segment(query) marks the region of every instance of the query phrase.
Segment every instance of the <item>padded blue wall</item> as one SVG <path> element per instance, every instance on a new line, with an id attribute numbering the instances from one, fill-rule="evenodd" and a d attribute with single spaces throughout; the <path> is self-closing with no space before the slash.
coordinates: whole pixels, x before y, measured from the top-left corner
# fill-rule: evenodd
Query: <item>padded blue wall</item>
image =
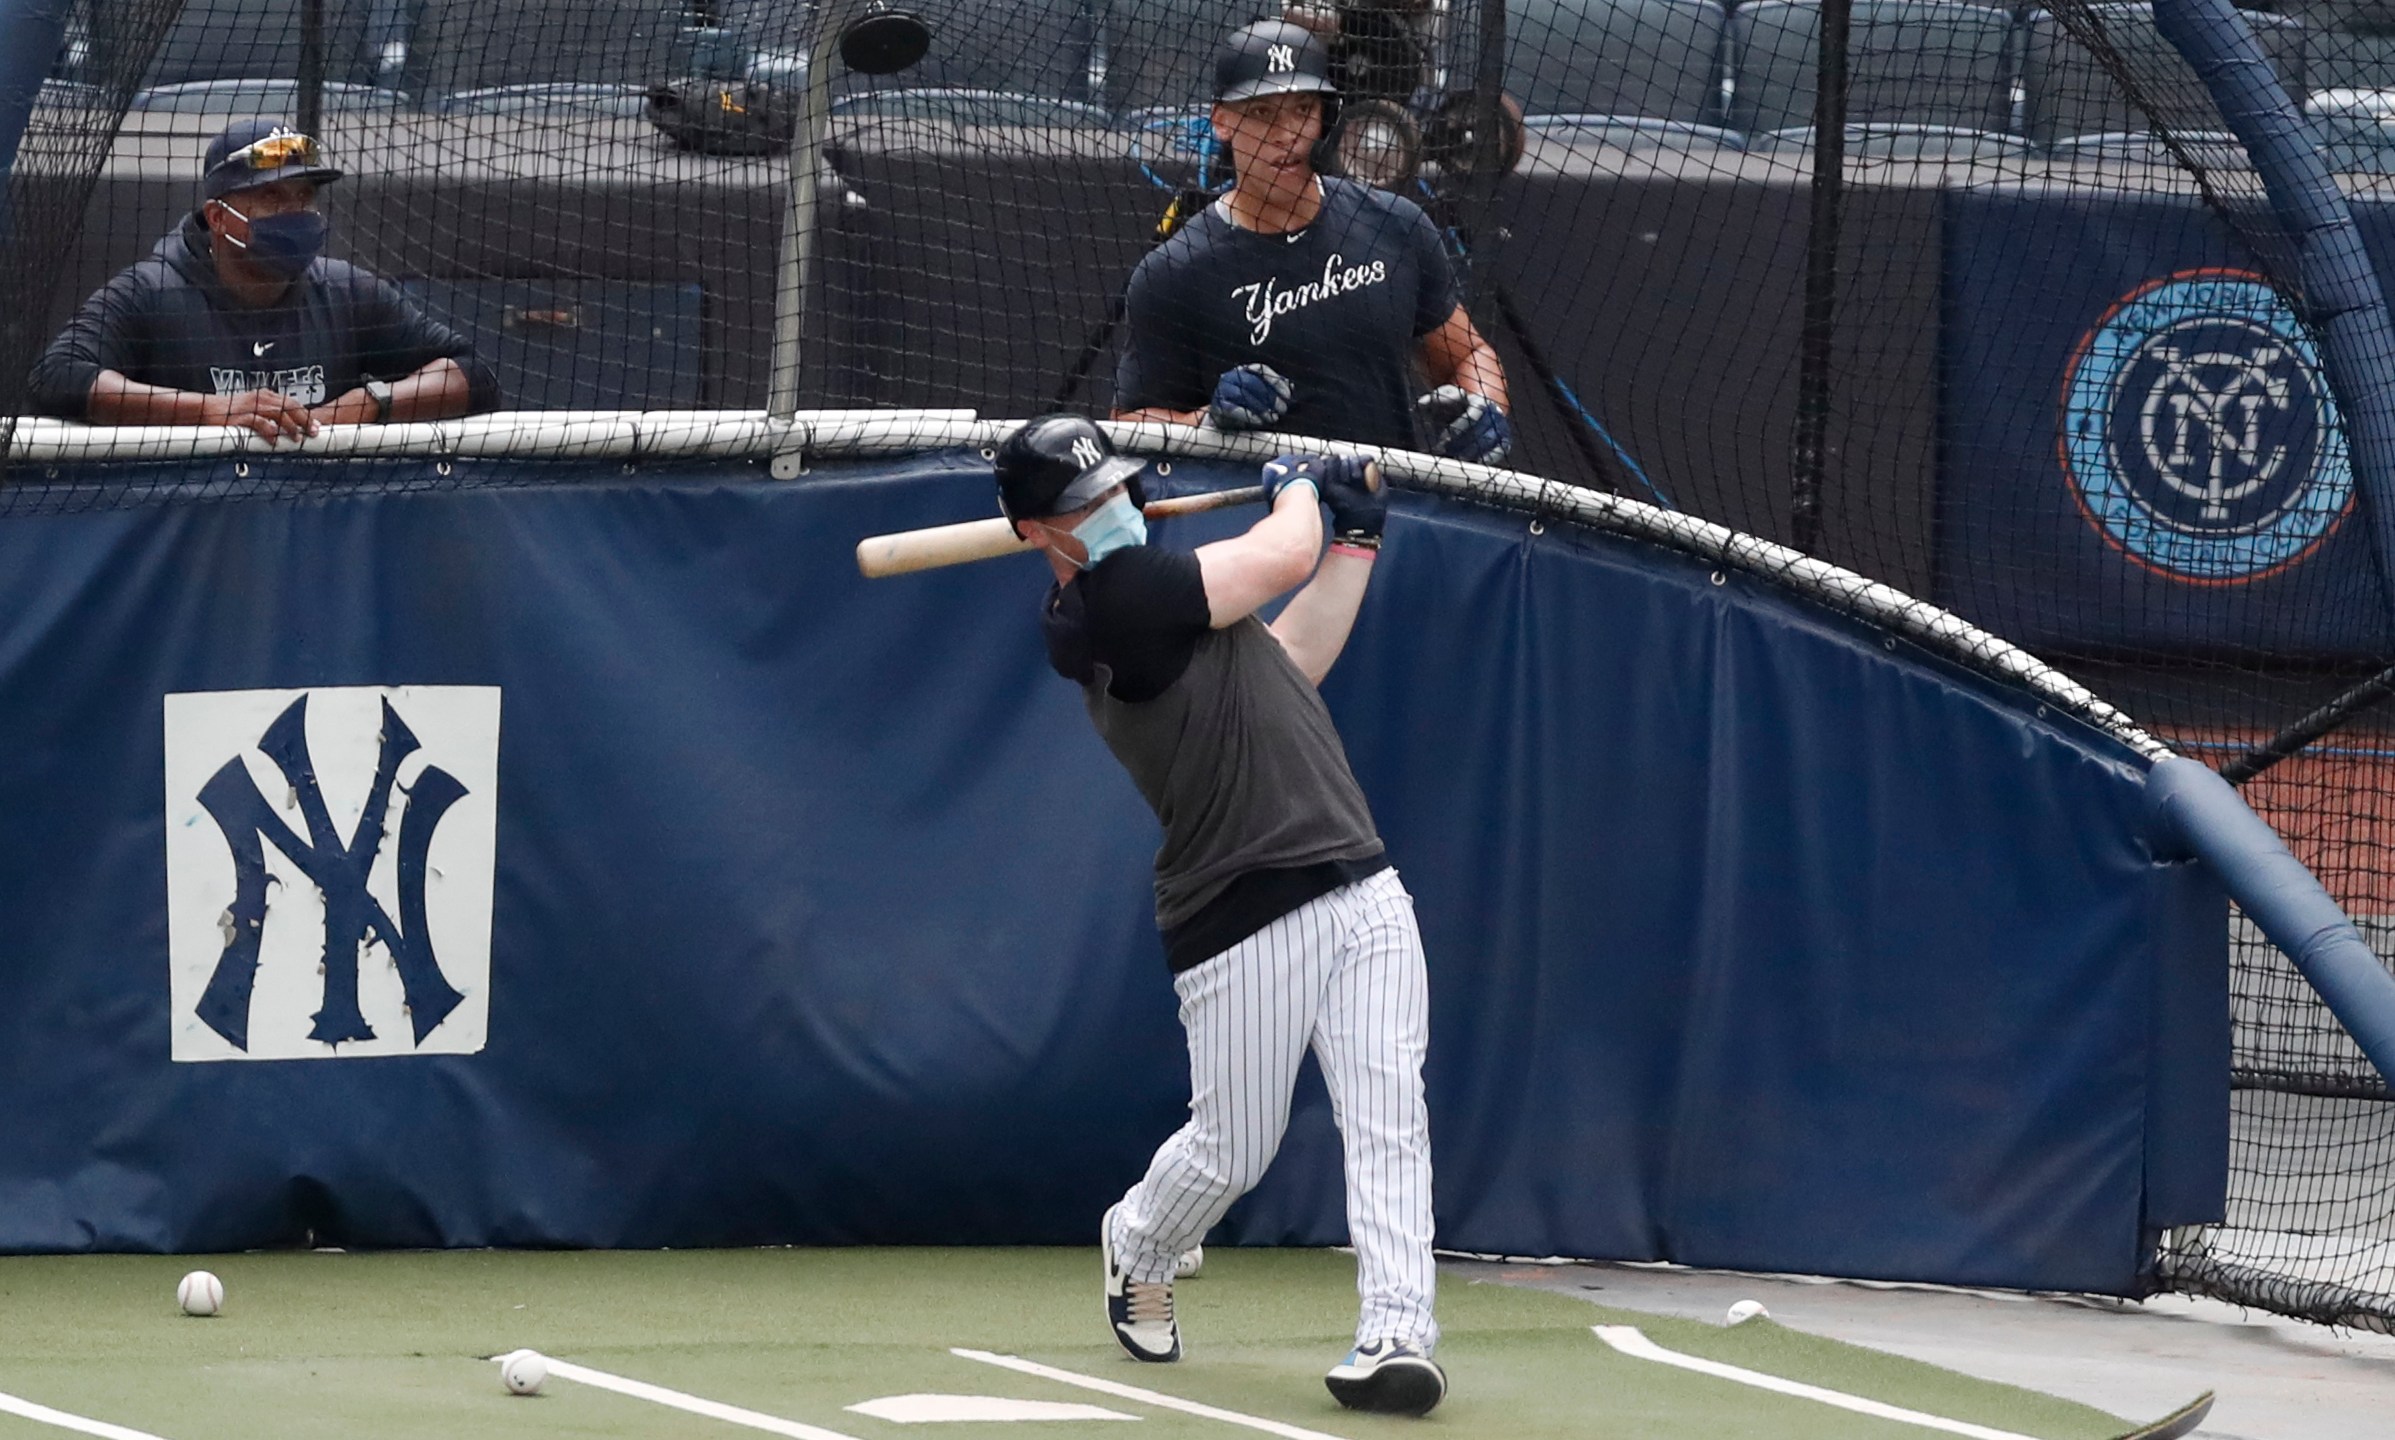
<path id="1" fill-rule="evenodd" d="M 877 1242 L 1082 1242 L 1186 1104 L 1185 1062 L 1146 893 L 1154 824 L 1043 657 L 1033 613 L 1045 572 L 1030 558 L 865 583 L 849 557 L 859 535 L 988 513 L 990 480 L 975 458 L 933 457 L 774 483 L 739 465 L 593 469 L 582 483 L 411 494 L 326 487 L 307 497 L 123 509 L 0 524 L 0 1242 L 7 1250 L 210 1249 L 288 1244 L 625 1246 Z M 1432 1107 L 1442 1245 L 2046 1288 L 2133 1291 L 2152 1229 L 2217 1214 L 2227 1117 L 2224 902 L 2192 867 L 2156 864 L 2140 839 L 2142 766 L 2112 743 L 1807 604 L 1648 547 L 1407 495 L 1352 647 L 1325 689 L 1423 919 L 1433 974 Z M 194 1063 L 170 1060 L 161 699 L 170 692 L 399 684 L 502 687 L 488 1045 L 477 1055 Z M 1328 1243 L 1343 1234 L 1327 1105 L 1311 1081 L 1281 1161 L 1224 1238 Z M 1242 521 L 1230 515 L 1161 526 L 1180 545 Z M 1245 478 L 1185 462 L 1173 484 Z"/>

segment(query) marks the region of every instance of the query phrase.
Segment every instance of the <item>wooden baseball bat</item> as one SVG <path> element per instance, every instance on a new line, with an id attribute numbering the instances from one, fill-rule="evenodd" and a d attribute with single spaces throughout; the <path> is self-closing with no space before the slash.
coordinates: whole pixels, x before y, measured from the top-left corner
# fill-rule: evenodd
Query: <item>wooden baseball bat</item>
<path id="1" fill-rule="evenodd" d="M 880 578 L 987 559 L 1032 550 L 1036 546 L 1017 537 L 1006 519 L 1001 517 L 866 537 L 856 547 L 857 565 L 866 578 Z M 1261 485 L 1156 500 L 1144 505 L 1144 515 L 1153 520 L 1261 501 L 1265 495 Z"/>

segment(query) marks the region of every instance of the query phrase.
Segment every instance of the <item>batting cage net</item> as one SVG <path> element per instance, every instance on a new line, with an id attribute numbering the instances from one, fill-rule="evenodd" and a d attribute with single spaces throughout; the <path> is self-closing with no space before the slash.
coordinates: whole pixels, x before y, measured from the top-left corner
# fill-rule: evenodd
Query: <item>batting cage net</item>
<path id="1" fill-rule="evenodd" d="M 2383 522 L 2382 390 L 2395 395 L 2395 351 L 2363 257 L 2395 241 L 2395 26 L 2372 0 L 2287 0 L 2280 12 L 2074 1 L 2036 9 L 1936 0 L 1305 0 L 74 0 L 10 175 L 0 290 L 0 415 L 14 415 L 0 514 L 159 499 L 143 467 L 79 458 L 258 452 L 262 391 L 344 421 L 299 444 L 348 484 L 474 484 L 473 449 L 529 434 L 560 455 L 620 417 L 760 455 L 809 416 L 882 411 L 881 444 L 938 443 L 959 415 L 1024 416 L 1060 406 L 1439 452 L 1639 502 L 1852 570 L 2048 659 L 2179 750 L 2223 767 L 2387 955 L 2395 953 L 2395 691 Z M 2240 921 L 2234 936 L 2235 1134 L 2229 1223 L 2165 1237 L 2156 1282 L 2337 1323 L 2395 1328 L 2395 1101 L 2288 959 Z M 308 205 L 323 215 L 346 312 L 203 334 L 187 293 L 305 253 Z M 455 361 L 445 401 L 370 396 Z M 1212 103 L 1227 94 L 1280 118 L 1226 133 Z M 213 496 L 297 483 L 238 466 L 209 484 Z M 376 458 L 393 450 L 462 457 L 430 469 Z M 195 408 L 113 385 L 146 374 Z"/>

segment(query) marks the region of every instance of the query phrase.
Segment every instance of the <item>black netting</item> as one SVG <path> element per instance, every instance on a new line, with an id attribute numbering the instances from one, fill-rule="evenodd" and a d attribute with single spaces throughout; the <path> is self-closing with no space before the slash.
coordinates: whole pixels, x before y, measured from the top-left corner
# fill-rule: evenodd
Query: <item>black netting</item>
<path id="1" fill-rule="evenodd" d="M 314 134 L 346 175 L 321 191 L 334 256 L 377 274 L 470 347 L 488 381 L 454 401 L 531 418 L 484 424 L 536 436 L 571 412 L 1036 411 L 1061 403 L 1485 456 L 1493 435 L 1458 389 L 1505 401 L 1515 469 L 1688 512 L 1850 567 L 2033 649 L 2188 753 L 2228 768 L 2387 956 L 2395 923 L 2395 717 L 2366 686 L 2395 659 L 2363 482 L 2324 367 L 2336 310 L 2211 93 L 2142 4 L 1977 5 L 1951 0 L 1518 0 L 1500 12 L 1471 0 L 893 0 L 86 0 L 76 8 L 12 174 L 0 324 L 0 411 L 94 419 L 92 366 L 32 362 L 94 292 L 163 243 L 212 266 L 222 225 L 195 218 L 204 152 L 236 118 L 268 115 Z M 2344 1323 L 2395 1324 L 2395 1104 L 2285 957 L 2243 926 L 2235 932 L 2236 1144 L 2230 1224 L 2167 1238 L 2162 1281 Z M 2367 0 L 2293 0 L 2242 21 L 2383 250 L 2377 202 L 2395 169 L 2395 14 Z M 1316 45 L 1341 106 L 1317 159 L 1357 188 L 1293 182 L 1317 106 L 1289 101 L 1288 135 L 1223 144 L 1212 123 L 1215 49 L 1232 28 L 1269 17 L 1299 27 L 1252 66 L 1277 91 Z M 0 516 L 189 496 L 189 471 L 92 460 L 92 433 L 54 419 L 15 428 Z M 118 354 L 227 392 L 264 387 L 358 414 L 362 362 L 276 365 L 267 331 L 217 337 L 267 348 L 207 358 L 155 327 Z M 203 493 L 225 499 L 321 484 L 475 484 L 459 431 L 403 435 L 418 461 L 247 463 L 229 441 Z M 863 72 L 904 58 L 890 8 L 928 24 L 929 52 L 891 74 Z M 1220 387 L 1222 371 L 1267 354 L 1295 383 Z M 1255 170 L 1226 195 L 1242 142 Z"/>

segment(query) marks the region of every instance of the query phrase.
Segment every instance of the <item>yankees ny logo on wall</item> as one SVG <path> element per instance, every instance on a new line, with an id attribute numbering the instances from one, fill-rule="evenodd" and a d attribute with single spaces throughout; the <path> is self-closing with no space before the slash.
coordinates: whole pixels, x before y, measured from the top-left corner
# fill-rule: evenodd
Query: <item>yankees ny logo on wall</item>
<path id="1" fill-rule="evenodd" d="M 496 687 L 405 686 L 181 693 L 165 696 L 166 861 L 174 1061 L 289 1059 L 478 1052 L 487 1034 L 500 694 Z"/>
<path id="2" fill-rule="evenodd" d="M 2059 451 L 2063 470 L 2084 515 L 2106 540 L 2140 566 L 2181 581 L 2203 584 L 2240 583 L 2273 574 L 2305 559 L 2336 529 L 2353 505 L 2354 485 L 2344 434 L 2312 340 L 2279 295 L 2257 276 L 2237 270 L 2184 271 L 2141 286 L 2112 306 L 2081 340 L 2064 377 Z"/>

